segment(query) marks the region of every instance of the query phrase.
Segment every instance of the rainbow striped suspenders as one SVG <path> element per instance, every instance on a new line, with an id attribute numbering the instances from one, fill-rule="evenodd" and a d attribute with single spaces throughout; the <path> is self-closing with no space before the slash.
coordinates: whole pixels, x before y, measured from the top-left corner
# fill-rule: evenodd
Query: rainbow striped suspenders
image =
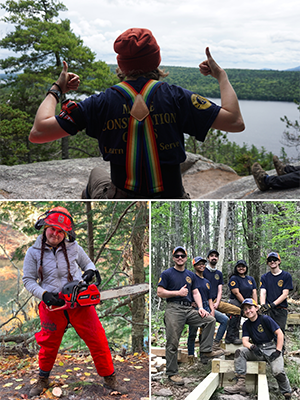
<path id="1" fill-rule="evenodd" d="M 146 170 L 148 190 L 152 194 L 158 193 L 164 190 L 163 186 L 162 177 L 157 147 L 153 125 L 149 110 L 152 99 L 157 89 L 162 83 L 155 80 L 149 80 L 139 94 L 128 82 L 122 82 L 111 87 L 119 92 L 127 99 L 130 109 L 130 116 L 128 128 L 126 155 L 126 172 L 127 178 L 125 184 L 125 188 L 132 191 L 137 192 L 141 188 L 142 166 L 144 164 Z M 142 106 L 138 108 L 142 112 L 135 112 L 137 103 Z"/>

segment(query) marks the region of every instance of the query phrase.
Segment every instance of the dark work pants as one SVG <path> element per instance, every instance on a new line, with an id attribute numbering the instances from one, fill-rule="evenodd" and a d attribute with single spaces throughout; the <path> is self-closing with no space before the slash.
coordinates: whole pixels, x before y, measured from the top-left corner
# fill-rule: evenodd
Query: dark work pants
<path id="1" fill-rule="evenodd" d="M 300 187 L 300 166 L 295 166 L 287 165 L 285 168 L 286 175 L 276 176 L 269 176 L 266 178 L 266 182 L 268 186 L 272 187 L 274 189 L 282 189 Z"/>

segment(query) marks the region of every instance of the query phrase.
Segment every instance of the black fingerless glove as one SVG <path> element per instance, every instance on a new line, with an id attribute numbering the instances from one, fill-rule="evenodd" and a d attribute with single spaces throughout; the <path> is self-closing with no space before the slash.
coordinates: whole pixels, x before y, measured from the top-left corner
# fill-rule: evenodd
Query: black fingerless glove
<path id="1" fill-rule="evenodd" d="M 82 279 L 87 283 L 91 282 L 93 278 L 95 275 L 95 271 L 93 270 L 87 270 L 87 272 L 86 270 L 82 276 Z"/>
<path id="2" fill-rule="evenodd" d="M 65 300 L 59 299 L 59 298 L 57 293 L 47 292 L 47 291 L 43 293 L 42 299 L 47 306 L 55 305 L 56 306 L 63 306 L 65 302 L 63 301 Z"/>
<path id="3" fill-rule="evenodd" d="M 254 352 L 257 356 L 259 356 L 263 355 L 262 350 L 261 352 L 260 348 L 255 345 L 252 345 L 250 348 L 250 350 Z"/>
<path id="4" fill-rule="evenodd" d="M 275 360 L 279 357 L 280 357 L 281 353 L 281 351 L 277 350 L 273 352 L 269 357 L 269 361 L 271 362 Z"/>

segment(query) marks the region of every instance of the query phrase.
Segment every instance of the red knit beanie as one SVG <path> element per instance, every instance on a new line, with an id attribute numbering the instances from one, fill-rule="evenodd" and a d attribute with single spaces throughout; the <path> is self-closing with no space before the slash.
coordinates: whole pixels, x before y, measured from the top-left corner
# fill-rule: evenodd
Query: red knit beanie
<path id="1" fill-rule="evenodd" d="M 159 65 L 161 61 L 160 48 L 150 30 L 138 28 L 130 28 L 123 33 L 114 41 L 114 51 L 118 54 L 117 59 L 118 64 L 121 70 L 125 75 L 133 71 L 136 72 L 143 72 L 145 73 L 156 69 Z"/>

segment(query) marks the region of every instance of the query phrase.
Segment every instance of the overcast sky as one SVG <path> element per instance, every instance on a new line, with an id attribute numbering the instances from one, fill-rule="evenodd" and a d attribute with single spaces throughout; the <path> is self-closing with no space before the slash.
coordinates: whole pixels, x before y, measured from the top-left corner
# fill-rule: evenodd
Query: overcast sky
<path id="1" fill-rule="evenodd" d="M 117 36 L 128 28 L 139 27 L 150 29 L 156 38 L 161 49 L 162 65 L 197 67 L 200 62 L 205 59 L 204 51 L 206 46 L 210 47 L 211 52 L 216 61 L 224 68 L 237 68 L 260 69 L 266 68 L 282 70 L 298 67 L 300 63 L 300 0 L 244 0 L 216 0 L 212 1 L 190 0 L 84 0 L 61 0 L 69 10 L 60 14 L 62 19 L 70 18 L 72 30 L 96 53 L 97 58 L 108 63 L 116 63 L 116 55 L 113 50 L 113 43 Z M 11 27 L 0 21 L 0 38 L 4 38 Z M 0 48 L 0 58 L 8 57 L 8 53 Z M 3 16 L 3 10 L 0 10 L 0 15 Z"/>

